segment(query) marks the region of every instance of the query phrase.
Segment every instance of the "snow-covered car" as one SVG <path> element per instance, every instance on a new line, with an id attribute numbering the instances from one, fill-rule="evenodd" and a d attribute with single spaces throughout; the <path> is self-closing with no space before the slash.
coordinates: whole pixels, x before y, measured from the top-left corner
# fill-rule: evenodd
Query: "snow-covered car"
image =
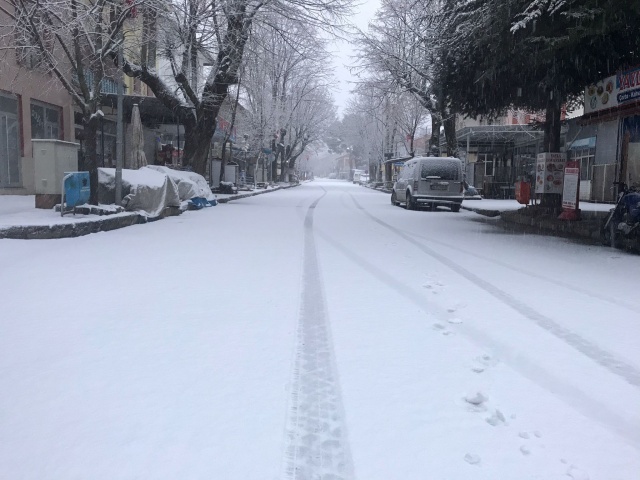
<path id="1" fill-rule="evenodd" d="M 448 207 L 454 212 L 459 212 L 463 198 L 462 163 L 458 158 L 444 157 L 415 157 L 405 162 L 393 187 L 391 198 L 391 204 L 396 205 L 404 203 L 407 210 L 428 206 L 432 209 L 442 206 Z"/>

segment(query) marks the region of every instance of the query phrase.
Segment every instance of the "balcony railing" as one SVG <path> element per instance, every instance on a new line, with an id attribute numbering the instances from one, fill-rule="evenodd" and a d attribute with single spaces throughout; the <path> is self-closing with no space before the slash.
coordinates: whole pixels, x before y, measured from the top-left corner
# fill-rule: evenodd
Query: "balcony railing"
<path id="1" fill-rule="evenodd" d="M 105 94 L 117 94 L 117 90 L 118 82 L 115 80 L 110 78 L 104 77 L 100 83 L 100 93 Z M 94 73 L 91 71 L 86 71 L 85 74 L 86 81 L 89 87 L 92 88 L 94 80 Z M 78 82 L 77 76 L 74 75 L 74 81 Z"/>

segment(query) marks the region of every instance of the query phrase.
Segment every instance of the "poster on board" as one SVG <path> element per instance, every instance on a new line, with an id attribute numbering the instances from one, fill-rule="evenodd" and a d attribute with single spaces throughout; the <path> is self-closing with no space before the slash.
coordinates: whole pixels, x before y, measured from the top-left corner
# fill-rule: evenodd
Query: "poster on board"
<path id="1" fill-rule="evenodd" d="M 545 152 L 537 155 L 536 170 L 536 175 L 535 194 L 562 194 L 563 190 L 563 177 L 566 160 L 566 155 L 563 153 L 555 153 Z"/>

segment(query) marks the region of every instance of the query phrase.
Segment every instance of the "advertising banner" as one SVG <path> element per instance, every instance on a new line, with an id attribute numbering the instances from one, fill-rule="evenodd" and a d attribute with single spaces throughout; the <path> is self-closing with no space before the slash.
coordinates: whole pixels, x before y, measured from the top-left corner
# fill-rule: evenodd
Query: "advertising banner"
<path id="1" fill-rule="evenodd" d="M 578 208 L 579 177 L 580 169 L 575 167 L 566 167 L 564 173 L 564 181 L 563 192 L 562 207 L 566 209 L 570 209 L 574 210 Z"/>
<path id="2" fill-rule="evenodd" d="M 563 153 L 553 153 L 545 152 L 537 155 L 535 193 L 538 194 L 548 193 L 553 194 L 562 194 L 563 190 L 563 174 L 567 156 Z"/>
<path id="3" fill-rule="evenodd" d="M 588 86 L 585 90 L 585 95 L 584 110 L 586 114 L 614 107 L 640 99 L 640 66 L 630 70 L 621 72 L 616 75 L 608 77 L 594 84 Z"/>

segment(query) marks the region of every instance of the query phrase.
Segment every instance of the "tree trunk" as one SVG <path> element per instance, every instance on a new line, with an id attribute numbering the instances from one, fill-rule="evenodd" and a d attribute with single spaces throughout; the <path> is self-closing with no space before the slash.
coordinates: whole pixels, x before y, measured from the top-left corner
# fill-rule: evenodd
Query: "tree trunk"
<path id="1" fill-rule="evenodd" d="M 455 114 L 450 113 L 445 117 L 444 124 L 444 131 L 445 135 L 447 152 L 447 156 L 452 157 L 458 157 L 458 146 L 456 136 L 456 118 Z"/>
<path id="2" fill-rule="evenodd" d="M 442 125 L 441 118 L 437 115 L 431 114 L 431 120 L 432 132 L 431 137 L 429 141 L 429 152 L 426 153 L 430 156 L 433 146 L 439 150 L 440 140 L 440 129 Z"/>
<path id="3" fill-rule="evenodd" d="M 93 119 L 83 118 L 84 136 L 84 168 L 89 172 L 90 178 L 90 199 L 89 203 L 92 205 L 98 205 L 98 185 L 97 158 L 97 132 L 98 122 L 96 118 Z"/>
<path id="4" fill-rule="evenodd" d="M 274 159 L 271 163 L 271 177 L 270 181 L 275 183 L 277 180 L 277 171 L 278 159 L 278 155 L 276 152 L 275 155 Z"/>
<path id="5" fill-rule="evenodd" d="M 199 119 L 197 122 L 183 122 L 185 131 L 183 161 L 184 166 L 191 166 L 194 172 L 204 176 L 206 172 L 207 162 L 211 146 L 211 141 L 216 129 L 215 115 L 212 121 L 204 121 Z M 216 111 L 217 114 L 219 106 Z"/>
<path id="6" fill-rule="evenodd" d="M 300 153 L 293 155 L 290 156 L 288 161 L 288 165 L 289 169 L 294 170 L 296 165 L 297 160 L 299 157 L 304 151 L 304 147 L 303 147 Z"/>
<path id="7" fill-rule="evenodd" d="M 558 92 L 553 92 L 553 98 L 549 98 L 547 102 L 544 129 L 544 152 L 560 152 L 561 117 L 561 109 L 562 103 Z"/>
<path id="8" fill-rule="evenodd" d="M 543 147 L 544 152 L 560 152 L 561 121 L 562 105 L 562 99 L 560 95 L 557 91 L 551 91 L 547 102 L 544 129 L 544 134 Z M 562 196 L 558 194 L 543 193 L 541 199 L 540 206 L 546 209 L 553 210 L 560 210 L 562 203 Z"/>

